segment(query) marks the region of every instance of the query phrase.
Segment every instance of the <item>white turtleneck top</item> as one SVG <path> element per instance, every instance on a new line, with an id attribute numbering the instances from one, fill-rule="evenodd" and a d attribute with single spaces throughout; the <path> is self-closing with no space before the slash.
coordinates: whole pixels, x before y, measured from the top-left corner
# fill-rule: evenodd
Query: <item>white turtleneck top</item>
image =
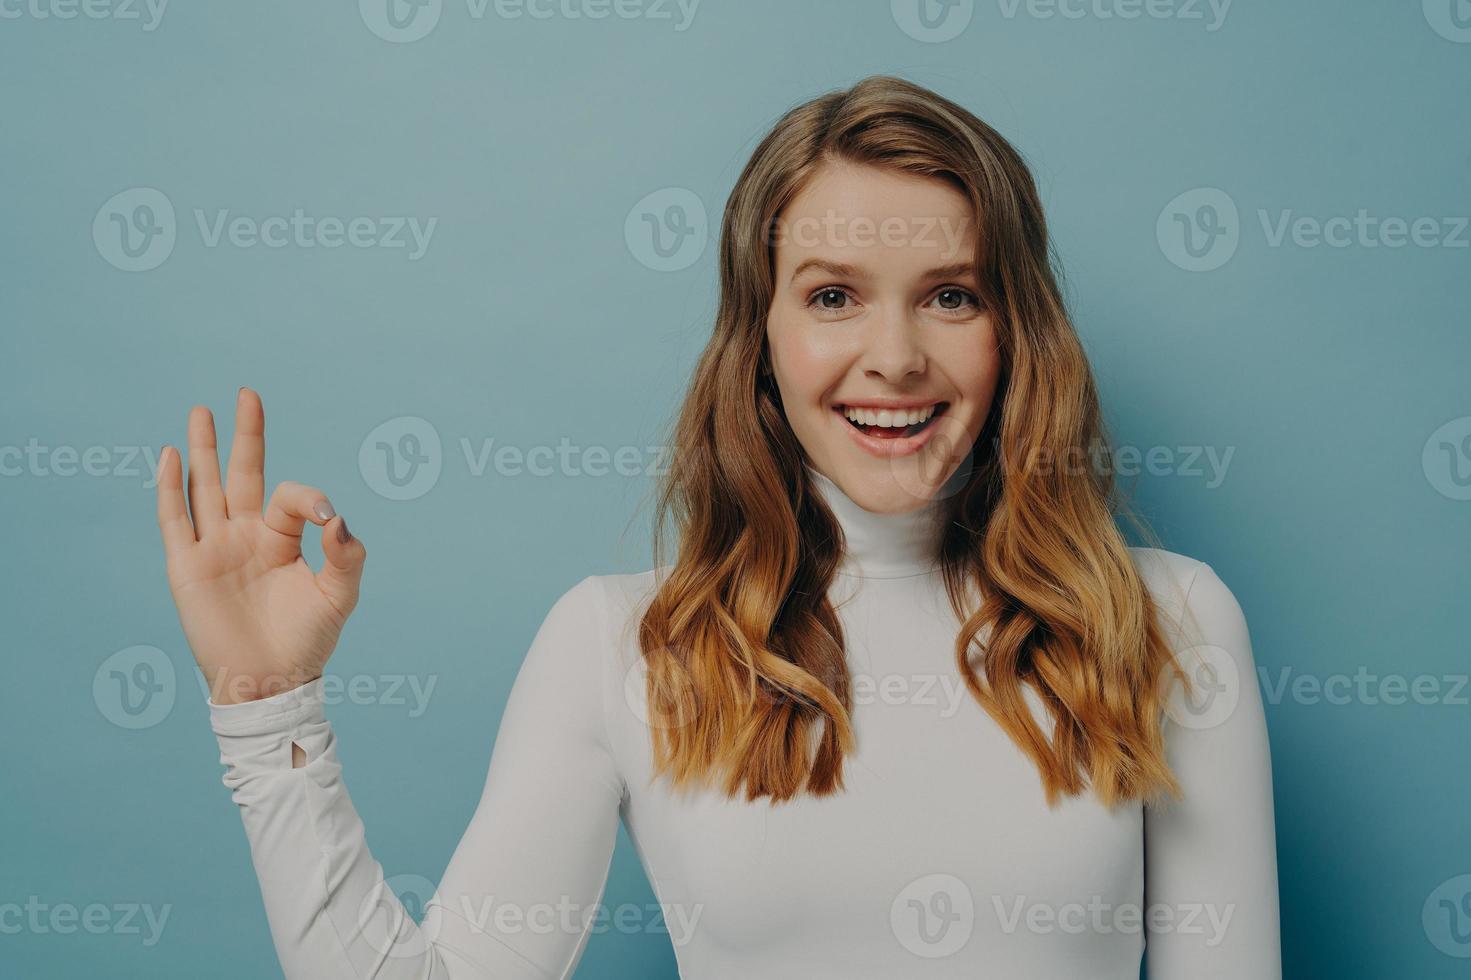
<path id="1" fill-rule="evenodd" d="M 240 809 L 279 959 L 291 980 L 562 980 L 573 975 L 590 929 L 619 927 L 599 904 L 621 818 L 657 895 L 682 977 L 691 980 L 910 980 L 916 978 L 1034 980 L 1137 980 L 1142 958 L 1152 980 L 1278 980 L 1281 975 L 1269 745 L 1246 623 L 1233 595 L 1208 565 L 1169 551 L 1133 548 L 1133 557 L 1158 603 L 1162 624 L 1199 686 L 1197 701 L 1173 701 L 1165 724 L 1168 760 L 1186 795 L 1166 806 L 1105 808 L 1085 795 L 1048 809 L 1037 769 L 965 690 L 953 660 L 958 627 L 935 563 L 938 501 L 908 514 L 882 515 L 863 510 L 824 475 L 808 470 L 842 527 L 847 545 L 831 595 L 845 631 L 853 685 L 855 752 L 845 759 L 843 792 L 779 804 L 725 799 L 710 791 L 678 796 L 653 780 L 641 661 L 633 629 L 656 573 L 586 576 L 557 599 L 533 639 L 503 713 L 480 803 L 418 925 L 384 882 L 346 788 L 318 680 L 268 699 L 208 707 L 228 785 Z M 305 749 L 306 763 L 293 769 L 292 742 Z M 1032 706 L 1047 733 L 1052 727 L 1036 698 Z"/>

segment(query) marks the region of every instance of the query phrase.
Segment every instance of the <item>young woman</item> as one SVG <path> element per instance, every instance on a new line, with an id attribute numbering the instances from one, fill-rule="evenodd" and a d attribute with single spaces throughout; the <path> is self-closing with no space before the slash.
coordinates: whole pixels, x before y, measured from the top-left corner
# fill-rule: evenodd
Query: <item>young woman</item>
<path id="1" fill-rule="evenodd" d="M 263 509 L 263 406 L 242 388 L 226 486 L 221 486 L 212 416 L 199 406 L 189 416 L 189 509 L 177 452 L 164 454 L 157 498 L 172 590 L 189 644 L 213 692 L 209 708 L 229 786 L 241 811 L 278 953 L 289 978 L 566 978 L 574 971 L 596 913 L 621 817 L 661 902 L 684 978 L 1137 978 L 1142 957 L 1152 980 L 1273 980 L 1281 975 L 1269 750 L 1247 628 L 1236 599 L 1208 564 L 1164 550 L 1125 544 L 1093 379 L 1053 278 L 1042 207 L 1024 161 L 1002 137 L 963 108 L 907 81 L 877 76 L 789 111 L 753 153 L 724 210 L 719 314 L 677 422 L 650 572 L 585 577 L 555 601 L 534 639 L 505 708 L 480 804 L 418 926 L 386 887 L 344 783 L 321 697 L 323 668 L 357 599 L 366 552 L 319 489 L 284 482 Z M 325 564 L 315 575 L 300 556 L 304 524 L 321 525 Z M 667 518 L 679 531 L 677 558 L 660 561 Z"/>

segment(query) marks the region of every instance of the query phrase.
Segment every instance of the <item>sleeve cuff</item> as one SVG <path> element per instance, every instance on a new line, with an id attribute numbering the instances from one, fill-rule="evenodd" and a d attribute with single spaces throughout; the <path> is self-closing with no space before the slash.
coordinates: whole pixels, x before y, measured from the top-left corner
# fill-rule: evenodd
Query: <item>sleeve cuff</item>
<path id="1" fill-rule="evenodd" d="M 302 685 L 266 698 L 230 704 L 218 704 L 211 699 L 207 700 L 212 729 L 218 735 L 250 735 L 289 731 L 303 723 L 325 720 L 323 705 L 323 676 Z"/>

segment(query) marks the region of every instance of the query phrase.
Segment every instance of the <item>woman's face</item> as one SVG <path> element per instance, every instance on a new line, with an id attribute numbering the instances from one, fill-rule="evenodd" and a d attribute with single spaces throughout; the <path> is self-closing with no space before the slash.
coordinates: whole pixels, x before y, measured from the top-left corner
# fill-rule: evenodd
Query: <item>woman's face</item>
<path id="1" fill-rule="evenodd" d="M 1000 363 L 992 314 L 980 306 L 975 267 L 976 231 L 969 201 L 947 182 L 862 164 L 824 163 L 777 219 L 774 294 L 767 322 L 767 336 L 774 374 L 789 423 L 813 465 L 865 509 L 882 514 L 918 508 L 958 467 L 977 438 L 993 400 Z"/>

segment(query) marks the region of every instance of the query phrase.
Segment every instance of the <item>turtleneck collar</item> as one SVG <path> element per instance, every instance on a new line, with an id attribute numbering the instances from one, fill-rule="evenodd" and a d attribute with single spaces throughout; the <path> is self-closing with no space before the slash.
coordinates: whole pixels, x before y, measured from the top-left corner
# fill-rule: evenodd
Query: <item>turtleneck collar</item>
<path id="1" fill-rule="evenodd" d="M 837 519 L 843 531 L 847 546 L 838 573 L 860 578 L 894 578 L 923 574 L 939 568 L 939 549 L 943 530 L 940 519 L 945 493 L 952 487 L 950 482 L 917 510 L 892 514 L 871 512 L 861 507 L 834 482 L 808 464 L 804 464 L 811 483 Z"/>

